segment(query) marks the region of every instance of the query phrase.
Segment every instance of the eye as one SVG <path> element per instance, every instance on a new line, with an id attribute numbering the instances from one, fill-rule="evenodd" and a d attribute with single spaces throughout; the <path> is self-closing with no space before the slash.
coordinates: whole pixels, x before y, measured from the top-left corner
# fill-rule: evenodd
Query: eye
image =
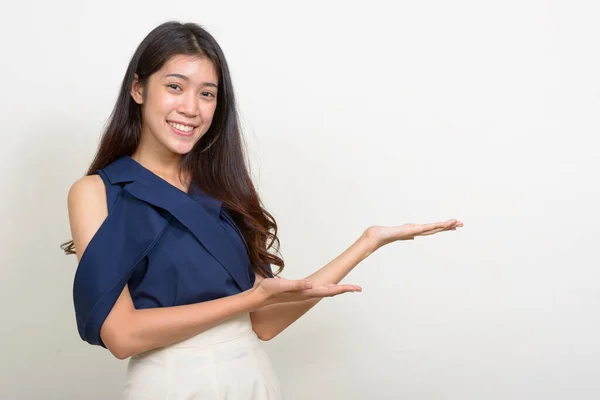
<path id="1" fill-rule="evenodd" d="M 169 84 L 166 86 L 172 89 L 177 90 L 177 88 L 181 89 L 181 87 L 177 84 Z"/>

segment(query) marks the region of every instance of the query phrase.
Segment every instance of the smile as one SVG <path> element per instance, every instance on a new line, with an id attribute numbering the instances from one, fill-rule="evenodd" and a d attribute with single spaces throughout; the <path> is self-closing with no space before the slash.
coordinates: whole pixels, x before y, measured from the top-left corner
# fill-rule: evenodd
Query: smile
<path id="1" fill-rule="evenodd" d="M 195 128 L 195 126 L 181 124 L 167 121 L 170 126 L 180 131 L 188 133 L 194 130 Z"/>

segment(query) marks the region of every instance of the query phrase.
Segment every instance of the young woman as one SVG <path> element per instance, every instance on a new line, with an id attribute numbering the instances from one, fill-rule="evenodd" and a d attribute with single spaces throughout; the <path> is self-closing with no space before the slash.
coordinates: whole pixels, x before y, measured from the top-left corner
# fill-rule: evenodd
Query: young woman
<path id="1" fill-rule="evenodd" d="M 322 298 L 362 290 L 356 285 L 338 284 L 360 261 L 385 244 L 454 229 L 463 225 L 458 220 L 422 225 L 409 224 L 393 227 L 371 226 L 342 254 L 304 280 L 288 280 L 278 277 L 285 263 L 273 251 L 278 249 L 277 222 L 262 206 L 246 168 L 231 78 L 223 52 L 212 36 L 197 25 L 169 22 L 156 27 L 140 44 L 128 66 L 111 118 L 87 175 L 73 184 L 68 195 L 69 218 L 73 240 L 62 246 L 68 254 L 76 254 L 79 263 L 74 282 L 74 302 L 79 333 L 84 341 L 105 347 L 119 359 L 130 358 L 124 394 L 125 399 L 282 399 L 282 394 L 274 372 L 259 342 L 273 338 L 314 306 Z"/>

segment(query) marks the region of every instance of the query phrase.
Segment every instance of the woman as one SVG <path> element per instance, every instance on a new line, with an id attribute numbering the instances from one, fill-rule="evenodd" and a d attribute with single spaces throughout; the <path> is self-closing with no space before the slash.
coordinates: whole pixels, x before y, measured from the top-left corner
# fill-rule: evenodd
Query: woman
<path id="1" fill-rule="evenodd" d="M 213 37 L 198 25 L 169 22 L 156 27 L 140 44 L 128 66 L 116 104 L 94 160 L 86 176 L 74 183 L 68 194 L 69 217 L 73 240 L 63 245 L 68 254 L 76 253 L 79 263 L 74 282 L 74 302 L 79 335 L 88 343 L 105 347 L 120 360 L 130 357 L 124 399 L 204 398 L 209 399 L 282 399 L 278 381 L 258 340 L 270 340 L 303 315 L 322 298 L 362 290 L 357 286 L 338 283 L 362 260 L 384 244 L 462 227 L 455 219 L 442 223 L 369 228 L 345 252 L 304 280 L 288 280 L 277 277 L 285 263 L 271 251 L 278 248 L 276 221 L 262 206 L 246 169 L 231 79 L 225 57 Z"/>

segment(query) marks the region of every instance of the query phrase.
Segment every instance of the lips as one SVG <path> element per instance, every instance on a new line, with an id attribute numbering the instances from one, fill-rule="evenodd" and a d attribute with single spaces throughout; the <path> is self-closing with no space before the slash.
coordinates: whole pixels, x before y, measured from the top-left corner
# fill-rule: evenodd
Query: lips
<path id="1" fill-rule="evenodd" d="M 197 127 L 196 125 L 186 124 L 178 122 L 171 121 L 167 121 L 168 124 L 175 133 L 182 136 L 192 136 L 194 132 Z"/>

